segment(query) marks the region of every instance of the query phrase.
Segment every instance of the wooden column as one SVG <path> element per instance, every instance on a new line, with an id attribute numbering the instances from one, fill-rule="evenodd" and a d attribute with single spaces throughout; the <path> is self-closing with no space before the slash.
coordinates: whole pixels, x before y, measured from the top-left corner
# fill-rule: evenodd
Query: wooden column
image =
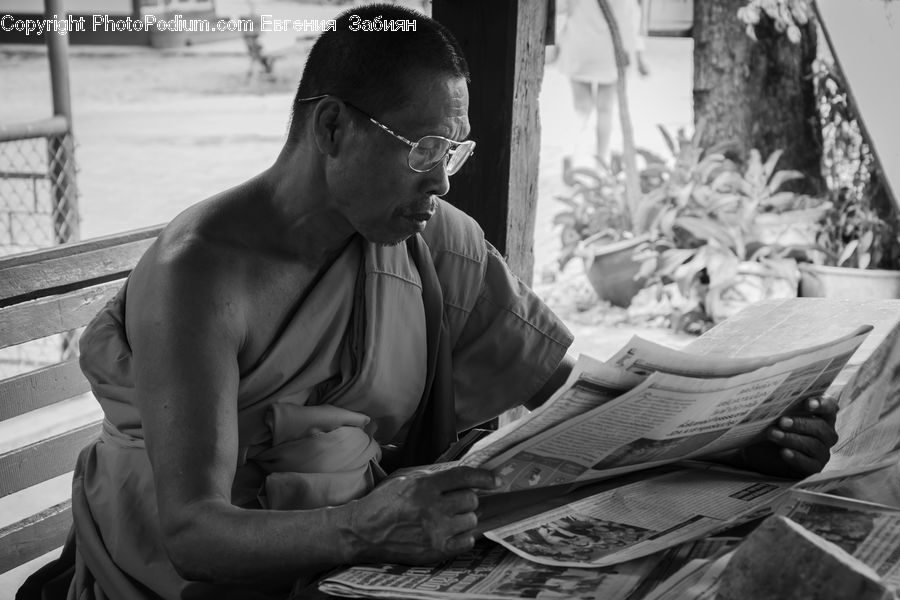
<path id="1" fill-rule="evenodd" d="M 487 239 L 505 256 L 513 272 L 526 283 L 531 283 L 534 262 L 533 244 L 540 146 L 540 125 L 538 99 L 543 73 L 545 35 L 548 17 L 548 0 L 433 0 L 432 16 L 450 29 L 461 45 L 471 70 L 469 117 L 472 129 L 471 138 L 477 142 L 476 154 L 451 180 L 451 189 L 446 199 L 476 219 L 485 231 Z"/>

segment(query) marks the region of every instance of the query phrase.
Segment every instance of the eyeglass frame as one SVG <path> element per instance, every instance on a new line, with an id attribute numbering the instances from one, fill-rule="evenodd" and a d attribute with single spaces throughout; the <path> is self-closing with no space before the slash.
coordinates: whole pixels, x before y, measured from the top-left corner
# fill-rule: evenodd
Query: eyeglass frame
<path id="1" fill-rule="evenodd" d="M 474 153 L 476 142 L 472 140 L 456 141 L 439 135 L 429 134 L 421 137 L 418 141 L 414 142 L 397 133 L 361 109 L 345 99 L 340 99 L 343 103 L 359 112 L 379 128 L 410 147 L 410 151 L 407 158 L 407 166 L 416 173 L 423 173 L 431 171 L 443 162 L 449 162 L 449 157 L 461 146 L 467 145 L 470 151 L 453 172 L 447 172 L 448 177 L 458 172 L 465 163 Z M 422 140 L 429 137 L 443 140 L 451 144 L 445 154 L 427 169 L 417 169 L 411 165 L 412 153 L 419 145 Z M 298 99 L 296 104 L 320 100 L 333 95 L 331 94 L 322 94 L 316 96 Z"/>

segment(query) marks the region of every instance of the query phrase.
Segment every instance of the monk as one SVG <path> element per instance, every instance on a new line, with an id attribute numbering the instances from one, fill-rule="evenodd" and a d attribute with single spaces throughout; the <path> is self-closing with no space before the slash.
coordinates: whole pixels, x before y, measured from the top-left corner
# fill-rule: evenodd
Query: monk
<path id="1" fill-rule="evenodd" d="M 496 486 L 492 472 L 469 468 L 389 476 L 395 469 L 431 462 L 464 431 L 516 405 L 538 406 L 565 380 L 573 362 L 565 356 L 572 337 L 558 319 L 509 270 L 472 219 L 440 199 L 473 150 L 468 117 L 468 70 L 460 47 L 444 27 L 419 13 L 383 5 L 348 10 L 312 47 L 296 96 L 288 138 L 274 165 L 248 181 L 194 205 L 172 221 L 141 260 L 116 298 L 96 318 L 81 337 L 81 364 L 105 413 L 102 436 L 81 453 L 73 485 L 74 534 L 63 555 L 75 560 L 70 599 L 223 598 L 282 598 L 335 565 L 371 562 L 434 563 L 472 548 L 479 492 Z M 823 403 L 785 428 L 773 427 L 774 463 L 801 473 L 822 469 L 832 443 L 834 407 Z M 364 23 L 378 18 L 415 22 L 415 31 L 365 31 Z"/>

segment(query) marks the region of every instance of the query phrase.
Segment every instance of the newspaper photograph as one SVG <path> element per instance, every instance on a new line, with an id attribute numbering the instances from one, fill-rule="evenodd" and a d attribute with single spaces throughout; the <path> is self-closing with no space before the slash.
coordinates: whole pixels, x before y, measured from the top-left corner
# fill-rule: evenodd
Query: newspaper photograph
<path id="1" fill-rule="evenodd" d="M 887 583 L 895 588 L 900 587 L 900 508 L 893 507 L 825 494 L 795 489 L 777 510 L 778 514 L 784 515 L 810 531 L 835 544 L 876 571 Z"/>
<path id="2" fill-rule="evenodd" d="M 775 364 L 729 377 L 696 378 L 655 371 L 635 387 L 613 399 L 603 398 L 596 407 L 536 433 L 532 433 L 508 449 L 487 458 L 489 448 L 499 448 L 497 444 L 466 455 L 461 463 L 493 470 L 504 480 L 498 493 L 607 477 L 687 459 L 692 459 L 737 448 L 759 440 L 770 423 L 809 397 L 823 393 L 865 337 L 867 331 L 864 327 L 854 335 Z M 589 388 L 563 387 L 559 397 L 577 397 L 582 405 L 591 404 Z"/>
<path id="3" fill-rule="evenodd" d="M 484 535 L 522 557 L 538 563 L 557 566 L 604 567 L 639 558 L 706 536 L 770 512 L 773 505 L 793 485 L 792 481 L 767 478 L 719 467 L 685 469 L 615 488 L 515 523 L 488 531 Z"/>
<path id="4" fill-rule="evenodd" d="M 326 578 L 318 586 L 322 592 L 338 596 L 375 598 L 444 599 L 505 599 L 514 598 L 594 600 L 624 600 L 651 571 L 657 560 L 652 557 L 603 569 L 570 568 L 539 565 L 525 560 L 486 540 L 481 540 L 473 550 L 443 564 L 433 567 L 418 567 L 391 565 L 354 566 Z"/>

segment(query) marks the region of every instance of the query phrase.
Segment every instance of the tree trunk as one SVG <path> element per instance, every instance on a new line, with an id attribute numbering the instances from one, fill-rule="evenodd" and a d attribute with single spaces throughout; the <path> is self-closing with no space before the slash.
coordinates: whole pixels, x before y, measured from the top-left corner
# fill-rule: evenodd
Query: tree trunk
<path id="1" fill-rule="evenodd" d="M 778 168 L 798 169 L 808 177 L 802 192 L 815 193 L 824 189 L 821 172 L 821 135 L 812 78 L 812 63 L 816 54 L 816 29 L 812 21 L 802 28 L 802 41 L 798 44 L 791 43 L 785 34 L 777 32 L 765 14 L 756 29 L 757 42 L 747 35 L 744 23 L 737 18 L 737 10 L 746 4 L 746 0 L 694 0 L 694 125 L 701 128 L 704 147 L 723 141 L 735 141 L 742 158 L 751 149 L 756 148 L 766 157 L 774 150 L 785 149 Z"/>
<path id="2" fill-rule="evenodd" d="M 634 221 L 640 213 L 639 206 L 641 195 L 639 177 L 636 164 L 636 153 L 634 135 L 627 92 L 627 74 L 628 56 L 625 49 L 617 20 L 613 11 L 607 0 L 596 0 L 608 26 L 612 43 L 617 71 L 617 78 L 616 85 L 620 122 L 623 138 L 623 161 L 626 181 L 625 189 L 627 217 L 634 233 L 643 233 L 648 225 Z"/>

